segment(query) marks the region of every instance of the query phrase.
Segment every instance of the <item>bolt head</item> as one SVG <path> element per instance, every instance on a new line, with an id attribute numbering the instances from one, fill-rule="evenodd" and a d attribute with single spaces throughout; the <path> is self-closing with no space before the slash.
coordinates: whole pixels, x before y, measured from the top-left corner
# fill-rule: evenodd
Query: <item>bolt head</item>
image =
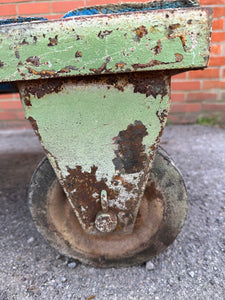
<path id="1" fill-rule="evenodd" d="M 98 231 L 107 233 L 111 232 L 115 230 L 117 225 L 117 218 L 115 214 L 111 212 L 99 212 L 96 217 L 95 221 L 95 225 Z"/>

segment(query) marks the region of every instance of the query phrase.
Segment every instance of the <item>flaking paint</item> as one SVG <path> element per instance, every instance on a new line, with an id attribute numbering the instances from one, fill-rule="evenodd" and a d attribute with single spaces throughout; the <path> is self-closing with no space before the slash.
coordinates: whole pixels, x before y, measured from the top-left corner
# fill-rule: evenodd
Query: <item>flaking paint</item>
<path id="1" fill-rule="evenodd" d="M 0 59 L 1 63 L 0 74 L 0 82 L 43 78 L 44 77 L 60 77 L 64 76 L 96 74 L 96 69 L 101 73 L 129 72 L 145 70 L 161 70 L 191 68 L 203 68 L 207 66 L 209 51 L 210 27 L 210 10 L 202 8 L 173 9 L 154 11 L 118 14 L 114 15 L 100 15 L 84 17 L 78 17 L 56 21 L 47 21 L 5 25 L 0 26 Z M 77 53 L 82 53 L 81 57 L 75 57 Z M 29 57 L 36 57 L 33 62 Z"/>

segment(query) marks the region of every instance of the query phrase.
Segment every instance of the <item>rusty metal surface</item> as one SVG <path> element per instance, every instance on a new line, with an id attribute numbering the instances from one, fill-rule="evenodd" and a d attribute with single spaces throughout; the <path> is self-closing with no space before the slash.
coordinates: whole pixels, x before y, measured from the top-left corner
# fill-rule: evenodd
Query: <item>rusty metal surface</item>
<path id="1" fill-rule="evenodd" d="M 86 232 L 94 234 L 101 234 L 100 228 L 104 228 L 104 232 L 128 233 L 132 231 L 148 177 L 152 161 L 159 142 L 166 119 L 169 107 L 170 89 L 170 75 L 164 72 L 144 73 L 140 72 L 135 74 L 128 74 L 87 77 L 69 79 L 45 80 L 20 83 L 19 87 L 26 115 L 30 121 L 44 148 L 46 153 L 83 228 Z M 106 194 L 107 204 L 101 199 L 103 190 Z M 110 225 L 108 229 L 102 225 L 107 218 Z"/>
<path id="2" fill-rule="evenodd" d="M 84 75 L 107 74 L 126 72 L 133 72 L 145 70 L 165 70 L 174 69 L 178 70 L 200 68 L 206 67 L 208 62 L 211 19 L 211 10 L 204 8 L 190 8 L 186 9 L 169 9 L 154 11 L 136 12 L 107 15 L 84 16 L 55 21 L 47 21 L 5 25 L 0 26 L 0 82 L 71 76 Z"/>
<path id="3" fill-rule="evenodd" d="M 63 254 L 78 259 L 83 262 L 98 267 L 116 267 L 129 266 L 144 262 L 165 249 L 170 244 L 171 244 L 183 226 L 187 211 L 187 199 L 185 185 L 179 172 L 175 167 L 167 155 L 160 149 L 156 154 L 150 175 L 132 234 L 122 235 L 111 233 L 103 235 L 91 235 L 84 232 L 67 200 L 63 191 L 56 178 L 55 174 L 46 158 L 41 162 L 33 177 L 29 193 L 29 202 L 32 215 L 39 230 L 47 240 Z"/>

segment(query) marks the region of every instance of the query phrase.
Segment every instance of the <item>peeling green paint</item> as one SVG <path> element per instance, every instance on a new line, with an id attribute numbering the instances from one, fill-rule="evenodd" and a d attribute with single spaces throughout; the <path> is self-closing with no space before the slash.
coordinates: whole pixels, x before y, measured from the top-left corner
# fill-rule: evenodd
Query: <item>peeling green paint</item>
<path id="1" fill-rule="evenodd" d="M 169 109 L 169 94 L 161 102 L 161 97 L 159 94 L 156 99 L 152 96 L 147 97 L 139 93 L 133 93 L 133 85 L 128 85 L 126 89 L 122 92 L 117 89 L 113 88 L 108 89 L 107 86 L 87 85 L 74 86 L 73 84 L 69 84 L 58 94 L 53 93 L 38 99 L 32 96 L 31 101 L 32 106 L 25 108 L 26 118 L 32 117 L 36 121 L 42 141 L 43 145 L 57 160 L 64 177 L 67 172 L 66 165 L 73 169 L 77 165 L 82 165 L 84 170 L 89 172 L 92 165 L 98 165 L 98 170 L 99 178 L 106 176 L 110 178 L 115 174 L 114 166 L 112 161 L 115 156 L 113 149 L 113 139 L 121 130 L 125 130 L 129 124 L 133 124 L 137 120 L 141 120 L 146 127 L 149 134 L 143 139 L 147 149 L 154 144 L 162 125 L 155 112 Z"/>
<path id="2" fill-rule="evenodd" d="M 119 81 L 107 84 L 108 76 L 99 77 L 99 84 L 93 79 L 93 83 L 80 80 L 76 81 L 64 79 L 60 91 L 45 94 L 33 92 L 42 87 L 37 84 L 28 96 L 29 82 L 19 84 L 25 112 L 26 118 L 34 120 L 36 133 L 40 136 L 41 142 L 62 186 L 65 186 L 70 171 L 81 168 L 82 172 L 91 173 L 93 168 L 96 167 L 96 178 L 97 182 L 104 180 L 109 188 L 117 194 L 116 198 L 109 201 L 110 209 L 119 210 L 119 212 L 129 212 L 129 206 L 133 206 L 132 221 L 129 230 L 132 230 L 145 185 L 145 177 L 148 173 L 153 159 L 154 154 L 160 139 L 160 133 L 165 125 L 167 113 L 169 109 L 170 89 L 170 76 L 159 74 L 160 79 L 154 79 L 155 74 L 141 77 L 146 85 L 150 84 L 151 95 L 136 91 L 134 84 L 128 82 L 130 78 L 124 75 L 119 75 Z M 146 158 L 142 168 L 129 174 L 117 170 L 114 164 L 115 154 L 118 149 L 115 139 L 121 131 L 125 132 L 133 124 L 141 124 L 148 134 L 143 137 L 142 143 Z M 76 208 L 76 201 L 83 201 L 78 199 L 74 199 L 65 187 L 67 196 L 78 218 L 84 229 L 95 233 L 94 224 L 85 224 L 85 219 L 82 215 L 86 207 L 81 205 L 82 211 Z M 121 186 L 114 184 L 116 175 L 122 178 Z M 26 98 L 29 97 L 29 106 Z"/>
<path id="3" fill-rule="evenodd" d="M 56 77 L 108 73 L 129 72 L 145 70 L 157 70 L 199 68 L 206 67 L 209 54 L 210 24 L 210 10 L 199 8 L 187 8 L 189 9 L 166 10 L 120 14 L 116 15 L 80 17 L 56 21 L 33 22 L 20 24 L 6 25 L 0 27 L 0 60 L 4 64 L 0 69 L 0 82 L 34 79 L 46 77 Z M 39 60 L 32 63 L 31 57 L 35 57 Z M 160 52 L 156 49 L 160 42 Z M 145 27 L 144 33 L 140 30 Z M 124 64 L 119 67 L 120 61 Z M 76 55 L 77 51 L 82 55 Z"/>

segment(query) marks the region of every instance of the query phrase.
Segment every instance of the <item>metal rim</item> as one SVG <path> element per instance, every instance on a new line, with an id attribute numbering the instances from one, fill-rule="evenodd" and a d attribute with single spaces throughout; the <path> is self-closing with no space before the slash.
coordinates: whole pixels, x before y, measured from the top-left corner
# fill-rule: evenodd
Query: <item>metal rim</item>
<path id="1" fill-rule="evenodd" d="M 31 213 L 37 228 L 48 242 L 55 248 L 65 255 L 79 260 L 84 263 L 100 267 L 114 267 L 129 266 L 142 263 L 161 252 L 173 242 L 183 225 L 186 217 L 187 209 L 187 202 L 186 189 L 181 175 L 167 154 L 161 148 L 156 154 L 150 176 L 135 225 L 133 233 L 128 235 L 119 235 L 117 232 L 104 235 L 95 236 L 84 233 L 62 189 L 57 180 L 54 172 L 47 159 L 43 159 L 36 170 L 31 181 L 29 192 L 29 201 Z"/>

